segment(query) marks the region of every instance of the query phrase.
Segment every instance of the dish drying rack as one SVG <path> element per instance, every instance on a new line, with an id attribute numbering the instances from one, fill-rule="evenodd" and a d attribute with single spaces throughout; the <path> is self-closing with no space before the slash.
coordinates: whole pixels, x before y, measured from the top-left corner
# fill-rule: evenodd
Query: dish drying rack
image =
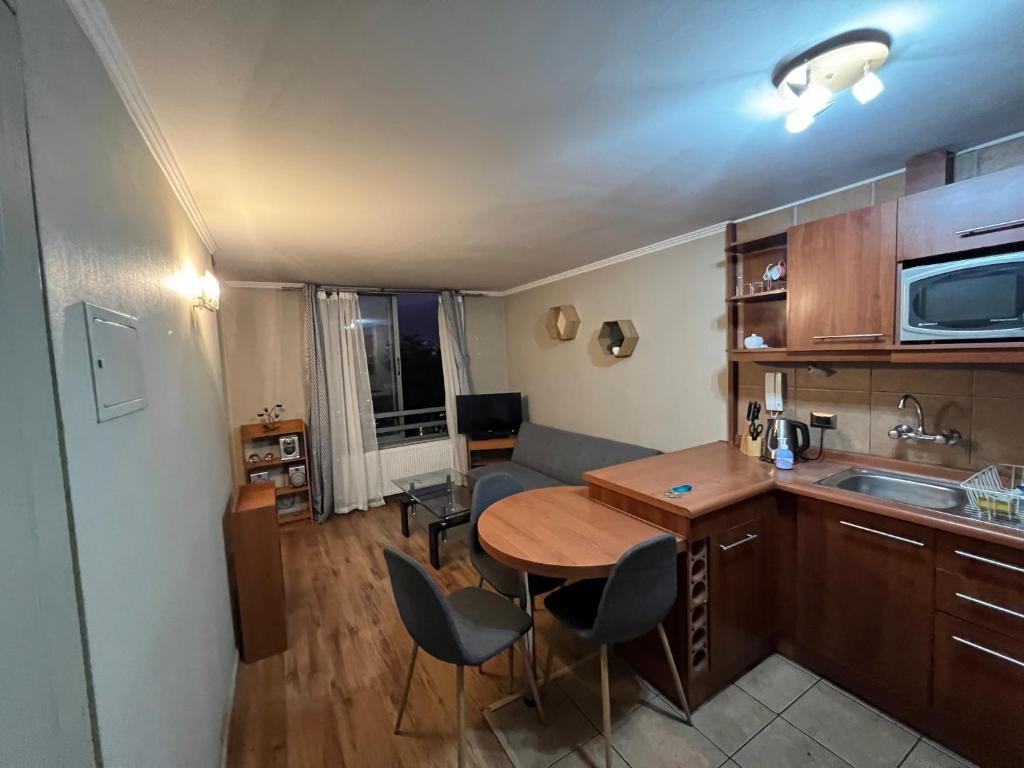
<path id="1" fill-rule="evenodd" d="M 1024 465 L 993 464 L 976 473 L 960 484 L 968 496 L 970 510 L 976 513 L 979 519 L 996 523 L 1024 526 L 1024 490 L 1019 490 L 1024 483 Z"/>

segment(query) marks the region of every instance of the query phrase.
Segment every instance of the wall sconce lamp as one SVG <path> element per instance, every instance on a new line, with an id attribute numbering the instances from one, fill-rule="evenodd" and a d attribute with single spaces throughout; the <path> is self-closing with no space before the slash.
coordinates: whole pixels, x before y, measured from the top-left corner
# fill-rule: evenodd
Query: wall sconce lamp
<path id="1" fill-rule="evenodd" d="M 170 281 L 171 286 L 180 294 L 191 301 L 193 308 L 215 311 L 219 310 L 220 294 L 220 285 L 215 276 L 208 270 L 201 276 L 197 275 L 192 269 L 186 268 L 181 270 L 172 277 Z"/>
<path id="2" fill-rule="evenodd" d="M 193 297 L 195 307 L 212 311 L 217 311 L 219 308 L 220 296 L 220 286 L 218 280 L 208 269 L 203 276 L 198 279 L 197 290 Z"/>

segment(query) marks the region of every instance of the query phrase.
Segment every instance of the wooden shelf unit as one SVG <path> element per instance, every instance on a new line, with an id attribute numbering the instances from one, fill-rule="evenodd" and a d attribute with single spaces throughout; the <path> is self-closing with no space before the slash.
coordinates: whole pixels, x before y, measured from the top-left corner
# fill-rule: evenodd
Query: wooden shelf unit
<path id="1" fill-rule="evenodd" d="M 251 663 L 281 653 L 287 649 L 287 627 L 284 579 L 275 501 L 274 486 L 270 483 L 251 483 L 237 488 L 231 509 L 225 514 L 223 522 L 227 552 L 229 583 L 237 643 L 243 663 Z"/>
<path id="2" fill-rule="evenodd" d="M 311 496 L 308 483 L 295 489 L 288 484 L 288 467 L 299 464 L 305 464 L 307 480 L 310 476 L 311 468 L 308 456 L 308 437 L 305 422 L 301 419 L 280 420 L 272 429 L 267 429 L 261 424 L 247 424 L 239 426 L 239 435 L 241 458 L 246 482 L 251 483 L 251 476 L 254 472 L 270 470 L 272 474 L 271 482 L 275 484 L 275 497 L 277 505 L 277 520 L 280 525 L 308 520 L 312 518 Z M 281 458 L 278 444 L 279 438 L 295 434 L 299 439 L 299 456 L 291 458 Z M 276 459 L 248 463 L 247 457 L 254 453 L 262 457 L 269 452 L 275 453 Z M 281 507 L 281 498 L 295 498 L 295 508 Z"/>
<path id="3" fill-rule="evenodd" d="M 506 437 L 483 439 L 467 438 L 468 465 L 471 468 L 497 462 L 509 460 L 516 445 L 517 439 L 516 434 Z"/>
<path id="4" fill-rule="evenodd" d="M 737 289 L 739 280 L 744 284 L 762 282 L 766 267 L 787 257 L 787 232 L 747 241 L 735 241 L 735 224 L 728 224 L 727 231 L 726 264 L 727 272 L 725 300 L 727 304 L 728 328 L 728 346 L 730 350 L 742 352 L 757 352 L 761 350 L 745 350 L 742 340 L 753 333 L 759 334 L 770 349 L 777 350 L 786 348 L 786 327 L 788 287 L 783 279 L 770 290 L 740 295 Z"/>
<path id="5" fill-rule="evenodd" d="M 787 292 L 787 288 L 781 288 L 768 291 L 764 291 L 756 293 L 739 295 L 734 295 L 726 299 L 727 302 L 742 302 L 740 303 L 785 299 Z"/>

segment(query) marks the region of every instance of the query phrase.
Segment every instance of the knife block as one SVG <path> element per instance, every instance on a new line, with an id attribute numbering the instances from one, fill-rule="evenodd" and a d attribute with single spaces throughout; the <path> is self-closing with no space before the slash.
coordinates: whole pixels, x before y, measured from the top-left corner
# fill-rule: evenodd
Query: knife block
<path id="1" fill-rule="evenodd" d="M 741 452 L 747 456 L 760 457 L 763 437 L 759 437 L 753 440 L 748 433 L 744 433 L 741 438 L 740 447 Z"/>

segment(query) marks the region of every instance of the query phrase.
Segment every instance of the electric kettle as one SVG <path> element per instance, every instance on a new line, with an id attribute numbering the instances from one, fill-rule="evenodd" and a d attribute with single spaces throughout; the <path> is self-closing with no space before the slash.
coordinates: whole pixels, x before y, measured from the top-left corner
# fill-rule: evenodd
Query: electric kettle
<path id="1" fill-rule="evenodd" d="M 787 443 L 795 458 L 802 458 L 802 454 L 810 447 L 810 435 L 808 425 L 799 421 L 778 417 L 769 421 L 762 443 L 761 460 L 774 463 L 776 450 L 779 446 L 779 437 L 785 435 Z"/>

